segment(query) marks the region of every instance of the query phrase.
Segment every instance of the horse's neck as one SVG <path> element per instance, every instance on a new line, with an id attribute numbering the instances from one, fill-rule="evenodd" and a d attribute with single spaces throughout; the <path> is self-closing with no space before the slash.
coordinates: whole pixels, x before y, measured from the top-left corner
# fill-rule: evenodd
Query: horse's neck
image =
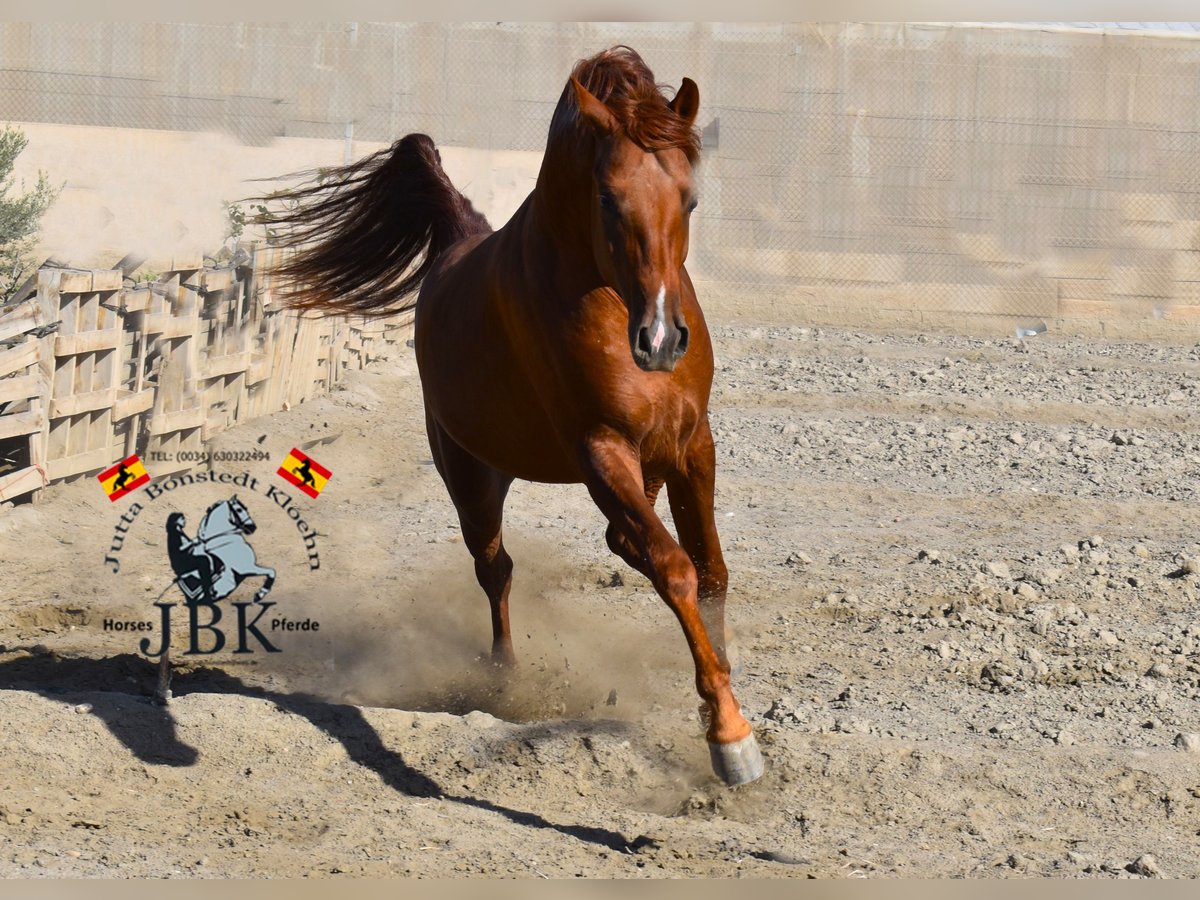
<path id="1" fill-rule="evenodd" d="M 527 237 L 555 246 L 558 257 L 570 260 L 591 257 L 591 225 L 590 194 L 592 190 L 592 178 L 589 164 L 584 163 L 580 150 L 560 141 L 559 145 L 548 147 L 534 189 L 522 211 L 527 217 L 527 227 L 532 233 Z"/>
<path id="2" fill-rule="evenodd" d="M 205 514 L 198 529 L 197 534 L 198 538 L 205 538 L 210 537 L 220 531 L 223 526 L 228 525 L 228 521 L 225 521 L 223 516 L 216 515 L 219 513 L 225 513 L 225 507 L 221 506 L 217 506 Z"/>

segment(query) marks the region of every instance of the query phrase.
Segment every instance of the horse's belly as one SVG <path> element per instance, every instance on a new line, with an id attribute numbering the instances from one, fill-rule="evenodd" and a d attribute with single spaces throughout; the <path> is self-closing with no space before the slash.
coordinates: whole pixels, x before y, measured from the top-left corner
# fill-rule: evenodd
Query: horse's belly
<path id="1" fill-rule="evenodd" d="M 538 482 L 571 483 L 583 480 L 576 456 L 563 443 L 554 420 L 543 408 L 532 386 L 526 383 L 507 356 L 477 340 L 471 341 L 465 336 L 458 342 L 451 333 L 417 336 L 418 364 L 427 413 L 460 447 L 489 466 L 517 478 Z M 455 345 L 464 348 L 455 353 Z"/>
<path id="2" fill-rule="evenodd" d="M 527 407 L 521 410 L 493 392 L 475 397 L 478 403 L 471 403 L 471 395 L 463 395 L 454 401 L 437 403 L 430 411 L 433 419 L 456 444 L 484 463 L 513 477 L 531 481 L 558 483 L 571 483 L 583 480 L 578 462 L 561 446 L 549 420 Z"/>

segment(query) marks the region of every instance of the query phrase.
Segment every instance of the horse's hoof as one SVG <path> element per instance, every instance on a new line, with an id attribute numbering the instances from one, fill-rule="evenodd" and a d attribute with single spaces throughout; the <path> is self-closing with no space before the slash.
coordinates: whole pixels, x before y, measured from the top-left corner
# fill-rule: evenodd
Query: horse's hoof
<path id="1" fill-rule="evenodd" d="M 758 780 L 764 773 L 765 767 L 763 758 L 753 732 L 741 740 L 726 744 L 709 743 L 710 755 L 714 771 L 727 785 L 734 786 L 745 784 Z"/>
<path id="2" fill-rule="evenodd" d="M 164 706 L 168 705 L 173 697 L 172 691 L 168 690 L 167 691 L 155 694 L 154 699 L 154 703 L 157 705 Z"/>
<path id="3" fill-rule="evenodd" d="M 495 667 L 506 670 L 516 670 L 518 662 L 515 652 L 511 645 L 497 644 L 493 646 L 490 657 L 490 662 Z"/>

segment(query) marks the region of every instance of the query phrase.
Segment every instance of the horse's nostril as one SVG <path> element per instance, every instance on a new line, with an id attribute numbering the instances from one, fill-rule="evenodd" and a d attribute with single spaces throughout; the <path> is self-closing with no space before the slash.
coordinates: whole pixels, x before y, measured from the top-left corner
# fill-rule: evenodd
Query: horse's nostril
<path id="1" fill-rule="evenodd" d="M 648 329 L 642 326 L 639 330 L 637 340 L 637 348 L 648 356 L 652 353 L 651 349 Z"/>
<path id="2" fill-rule="evenodd" d="M 684 326 L 678 326 L 679 338 L 676 350 L 677 356 L 681 356 L 687 351 L 689 335 L 688 329 Z"/>

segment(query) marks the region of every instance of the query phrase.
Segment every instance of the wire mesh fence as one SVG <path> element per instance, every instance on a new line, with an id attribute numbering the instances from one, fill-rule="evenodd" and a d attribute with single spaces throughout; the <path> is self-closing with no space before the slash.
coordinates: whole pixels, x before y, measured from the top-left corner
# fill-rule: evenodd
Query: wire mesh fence
<path id="1" fill-rule="evenodd" d="M 574 61 L 618 42 L 635 46 L 666 85 L 689 75 L 700 84 L 705 151 L 689 267 L 697 278 L 733 290 L 897 310 L 1058 318 L 1093 317 L 1200 323 L 1200 36 L 968 25 L 769 25 L 693 23 L 408 23 L 138 24 L 0 24 L 0 120 L 195 131 L 222 130 L 259 145 L 281 136 L 384 142 L 422 130 L 443 145 L 502 151 L 542 150 L 550 117 Z"/>

